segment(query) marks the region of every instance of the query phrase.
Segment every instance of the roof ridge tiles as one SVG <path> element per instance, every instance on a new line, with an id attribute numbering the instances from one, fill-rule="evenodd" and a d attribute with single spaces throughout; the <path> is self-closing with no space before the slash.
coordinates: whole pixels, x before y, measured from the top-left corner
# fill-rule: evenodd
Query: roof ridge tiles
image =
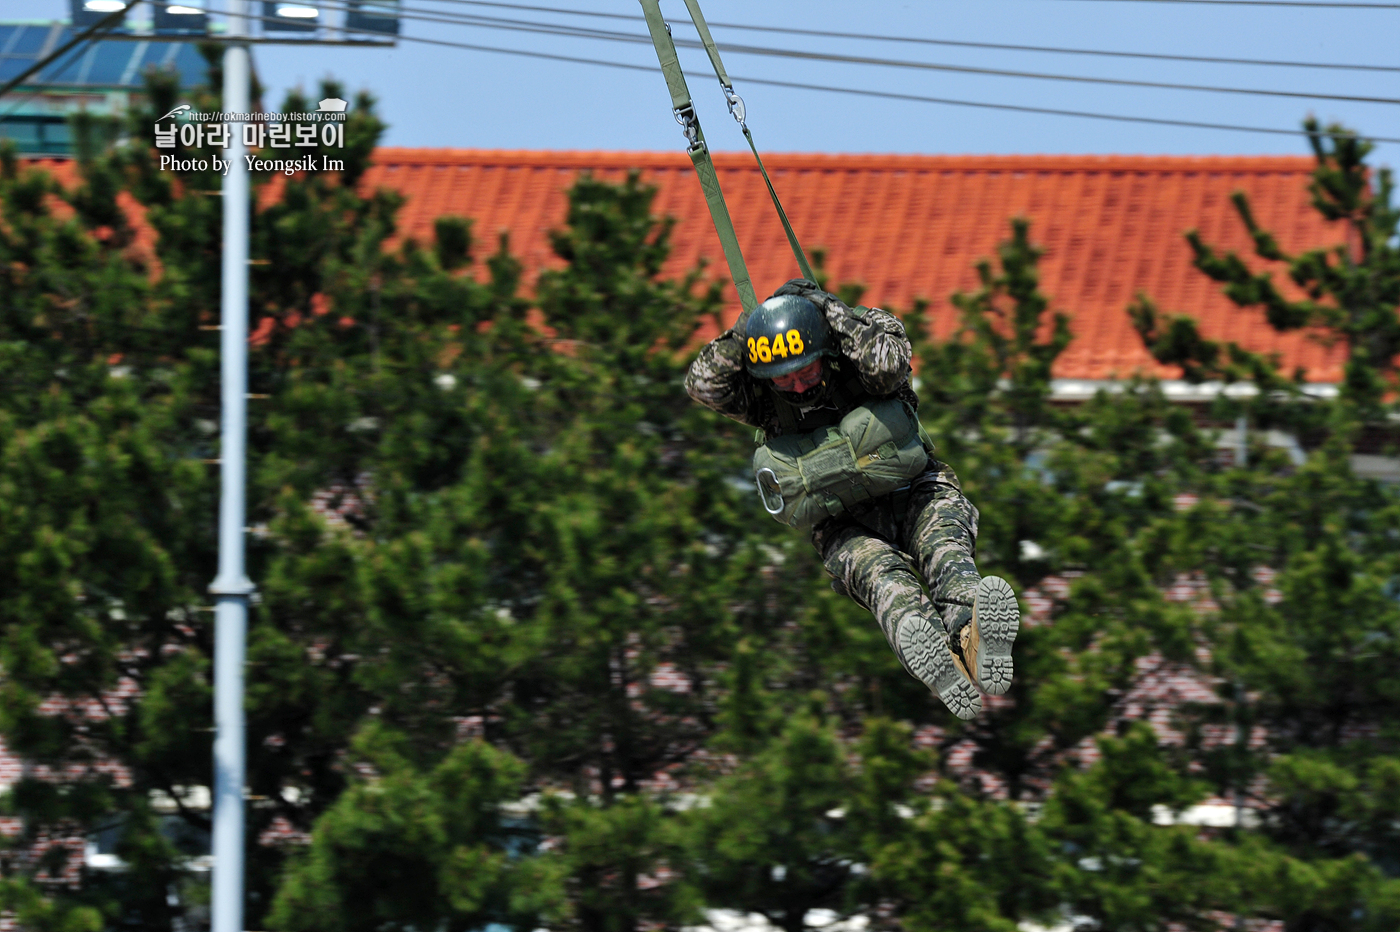
<path id="1" fill-rule="evenodd" d="M 787 153 L 765 153 L 765 164 L 776 170 L 867 170 L 962 171 L 1050 171 L 1071 172 L 1100 171 L 1177 172 L 1308 173 L 1315 162 L 1308 156 L 1249 155 L 1019 155 L 960 155 Z M 517 150 L 383 147 L 376 149 L 373 158 L 376 165 L 479 165 L 508 164 L 516 167 L 686 169 L 690 161 L 680 152 L 585 150 Z M 726 169 L 757 169 L 749 152 L 711 152 L 717 166 Z"/>

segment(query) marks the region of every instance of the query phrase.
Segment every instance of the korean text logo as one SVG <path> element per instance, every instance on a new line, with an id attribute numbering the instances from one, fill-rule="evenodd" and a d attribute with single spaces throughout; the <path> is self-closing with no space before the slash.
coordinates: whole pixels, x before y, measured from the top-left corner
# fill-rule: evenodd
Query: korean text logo
<path id="1" fill-rule="evenodd" d="M 344 160 L 309 152 L 305 149 L 343 148 L 347 102 L 338 98 L 328 98 L 319 102 L 317 111 L 293 113 L 268 113 L 196 112 L 185 103 L 170 111 L 155 124 L 155 148 L 175 149 L 177 144 L 185 150 L 228 149 L 237 132 L 246 148 L 262 150 L 286 149 L 292 158 L 265 158 L 245 154 L 249 171 L 280 171 L 290 176 L 298 171 L 344 171 Z M 206 171 L 227 172 L 230 161 L 220 158 L 216 150 L 208 160 L 193 154 L 187 157 L 161 153 L 160 170 L 185 171 Z"/>

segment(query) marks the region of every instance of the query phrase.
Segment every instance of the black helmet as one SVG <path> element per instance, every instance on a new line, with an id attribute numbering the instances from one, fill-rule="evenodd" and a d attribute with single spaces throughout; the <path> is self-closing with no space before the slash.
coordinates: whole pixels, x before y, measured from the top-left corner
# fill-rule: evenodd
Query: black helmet
<path id="1" fill-rule="evenodd" d="M 748 354 L 746 369 L 751 376 L 761 379 L 772 379 L 800 370 L 821 356 L 836 354 L 835 340 L 822 311 L 810 300 L 794 295 L 778 295 L 770 298 L 757 307 L 749 316 L 745 326 L 745 335 Z"/>

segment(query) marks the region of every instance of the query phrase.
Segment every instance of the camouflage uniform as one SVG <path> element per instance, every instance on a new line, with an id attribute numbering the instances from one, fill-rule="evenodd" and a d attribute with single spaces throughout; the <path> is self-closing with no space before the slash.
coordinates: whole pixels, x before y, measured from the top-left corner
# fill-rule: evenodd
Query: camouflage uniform
<path id="1" fill-rule="evenodd" d="M 970 619 L 973 594 L 980 578 L 974 560 L 978 511 L 963 495 L 952 469 L 931 457 L 928 467 L 904 489 L 860 504 L 813 527 L 812 540 L 836 588 L 873 613 L 894 650 L 905 661 L 896 638 L 897 627 L 911 612 L 927 618 L 934 614 L 918 578 L 922 574 L 946 630 L 956 631 Z M 912 350 L 900 320 L 882 309 L 851 308 L 809 281 L 793 280 L 775 294 L 797 294 L 818 305 L 839 341 L 841 357 L 835 361 L 833 377 L 844 381 L 848 390 L 837 394 L 841 401 L 801 410 L 797 429 L 803 431 L 834 423 L 859 404 L 878 398 L 899 397 L 917 409 L 918 400 L 909 383 Z M 746 370 L 747 349 L 743 337 L 746 314 L 733 327 L 705 346 L 690 368 L 684 384 L 692 399 L 734 420 L 760 428 L 770 437 L 784 433 L 775 407 L 780 403 L 769 381 L 752 378 Z"/>

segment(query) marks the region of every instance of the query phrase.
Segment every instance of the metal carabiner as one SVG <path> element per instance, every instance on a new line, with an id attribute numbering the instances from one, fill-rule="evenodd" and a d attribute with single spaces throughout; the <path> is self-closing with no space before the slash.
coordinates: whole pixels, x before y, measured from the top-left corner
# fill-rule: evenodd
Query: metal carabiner
<path id="1" fill-rule="evenodd" d="M 756 483 L 764 509 L 771 515 L 780 515 L 784 509 L 785 503 L 780 484 L 772 468 L 764 467 L 755 474 Z"/>
<path id="2" fill-rule="evenodd" d="M 734 92 L 731 88 L 727 87 L 722 84 L 721 86 L 726 99 L 729 112 L 734 119 L 741 127 L 745 126 L 746 111 L 744 102 L 741 97 Z"/>
<path id="3" fill-rule="evenodd" d="M 674 109 L 673 114 L 676 120 L 683 128 L 683 132 L 692 149 L 698 142 L 700 130 L 699 124 L 692 105 L 688 104 L 684 107 Z"/>

